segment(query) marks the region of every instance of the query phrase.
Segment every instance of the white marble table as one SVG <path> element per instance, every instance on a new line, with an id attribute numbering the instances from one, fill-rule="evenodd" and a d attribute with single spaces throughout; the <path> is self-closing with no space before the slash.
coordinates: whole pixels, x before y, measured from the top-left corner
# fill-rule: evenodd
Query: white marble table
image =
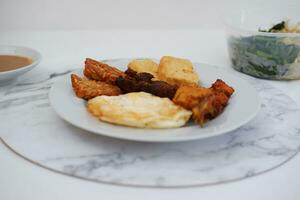
<path id="1" fill-rule="evenodd" d="M 263 199 L 300 199 L 300 194 L 297 190 L 300 180 L 298 170 L 300 163 L 299 155 L 280 168 L 257 177 L 233 183 L 201 188 L 179 189 L 139 189 L 97 184 L 60 175 L 38 167 L 21 159 L 12 153 L 1 144 L 0 169 L 0 199 L 41 199 L 55 199 L 81 199 L 85 197 L 92 199 L 98 199 L 102 197 L 106 199 L 151 199 L 156 198 L 181 199 L 187 196 L 191 199 L 207 198 L 214 199 L 241 199 Z M 40 50 L 44 58 L 41 64 L 35 71 L 51 72 L 67 68 L 71 68 L 79 63 L 87 56 L 101 59 L 125 57 L 159 57 L 166 54 L 190 58 L 196 61 L 228 67 L 229 63 L 226 51 L 226 45 L 223 33 L 215 31 L 145 31 L 141 32 L 133 31 L 95 32 L 81 32 L 77 31 L 67 32 L 47 32 L 0 32 L 0 44 L 12 44 L 28 46 Z M 288 82 L 268 81 L 272 85 L 283 90 L 296 102 L 300 102 L 299 81 Z"/>

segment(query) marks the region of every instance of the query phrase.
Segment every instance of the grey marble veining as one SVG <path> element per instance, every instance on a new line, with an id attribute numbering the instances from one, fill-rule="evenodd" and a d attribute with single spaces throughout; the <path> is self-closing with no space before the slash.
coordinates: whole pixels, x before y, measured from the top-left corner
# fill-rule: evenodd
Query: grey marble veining
<path id="1" fill-rule="evenodd" d="M 300 147 L 300 126 L 298 122 L 300 111 L 295 102 L 281 92 L 262 81 L 252 78 L 248 79 L 258 90 L 262 99 L 262 108 L 254 120 L 237 130 L 225 135 L 198 141 L 175 143 L 146 143 L 125 141 L 104 137 L 86 132 L 70 125 L 59 118 L 50 107 L 48 99 L 48 91 L 54 81 L 61 76 L 68 74 L 71 71 L 67 70 L 62 72 L 49 74 L 38 74 L 34 77 L 26 76 L 16 82 L 13 87 L 4 87 L 0 89 L 0 114 L 1 118 L 0 129 L 0 136 L 11 148 L 28 159 L 45 167 L 62 173 L 95 181 L 118 184 L 143 186 L 166 187 L 204 185 L 226 182 L 251 177 L 280 165 L 288 160 L 298 152 Z"/>

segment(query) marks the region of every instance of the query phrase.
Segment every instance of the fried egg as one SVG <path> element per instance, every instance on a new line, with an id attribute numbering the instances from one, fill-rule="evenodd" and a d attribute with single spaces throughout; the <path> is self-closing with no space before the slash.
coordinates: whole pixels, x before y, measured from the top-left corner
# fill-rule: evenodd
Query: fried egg
<path id="1" fill-rule="evenodd" d="M 99 96 L 89 100 L 87 106 L 88 111 L 98 118 L 103 121 L 108 122 L 115 124 L 129 126 L 133 127 L 148 128 L 171 128 L 184 126 L 191 116 L 192 112 L 185 109 L 180 106 L 174 104 L 170 99 L 166 98 L 162 98 L 143 92 L 135 92 L 117 96 Z"/>

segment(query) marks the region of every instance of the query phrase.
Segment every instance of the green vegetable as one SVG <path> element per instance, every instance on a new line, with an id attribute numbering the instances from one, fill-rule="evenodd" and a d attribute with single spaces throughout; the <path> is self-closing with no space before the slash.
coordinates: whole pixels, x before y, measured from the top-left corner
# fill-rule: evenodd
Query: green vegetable
<path id="1" fill-rule="evenodd" d="M 273 79 L 279 78 L 285 75 L 289 68 L 289 65 L 294 62 L 298 55 L 300 51 L 300 46 L 292 44 L 286 44 L 283 42 L 283 38 L 255 35 L 257 36 L 243 37 L 233 37 L 229 38 L 229 50 L 234 68 L 242 72 L 258 77 Z"/>

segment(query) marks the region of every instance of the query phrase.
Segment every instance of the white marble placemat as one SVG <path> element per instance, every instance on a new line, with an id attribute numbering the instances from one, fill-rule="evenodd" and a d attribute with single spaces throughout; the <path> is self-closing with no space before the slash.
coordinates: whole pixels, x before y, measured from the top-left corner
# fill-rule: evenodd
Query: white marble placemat
<path id="1" fill-rule="evenodd" d="M 26 75 L 12 86 L 2 87 L 0 94 L 0 135 L 3 141 L 18 154 L 34 163 L 57 172 L 97 182 L 124 185 L 158 187 L 176 187 L 199 186 L 222 183 L 251 177 L 273 169 L 284 163 L 294 156 L 300 150 L 300 126 L 299 121 L 300 111 L 295 102 L 283 93 L 262 81 L 253 78 L 249 78 L 259 92 L 262 99 L 262 107 L 256 118 L 251 122 L 235 131 L 219 137 L 190 142 L 172 143 L 146 143 L 125 141 L 99 136 L 79 129 L 65 122 L 57 116 L 49 105 L 48 92 L 53 82 L 60 76 L 68 74 L 70 71 L 55 73 L 38 73 L 31 75 Z"/>

